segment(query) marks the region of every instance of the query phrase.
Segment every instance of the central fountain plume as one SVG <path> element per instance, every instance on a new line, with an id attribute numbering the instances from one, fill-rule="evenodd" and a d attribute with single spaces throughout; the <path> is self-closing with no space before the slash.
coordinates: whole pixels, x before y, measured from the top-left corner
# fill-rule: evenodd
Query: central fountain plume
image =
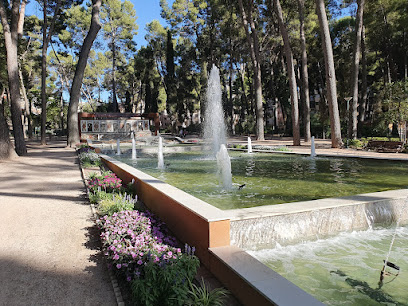
<path id="1" fill-rule="evenodd" d="M 211 142 L 212 146 L 212 153 L 214 157 L 220 149 L 221 144 L 226 144 L 226 127 L 224 117 L 224 113 L 222 105 L 222 95 L 220 79 L 219 70 L 214 64 L 209 75 L 208 84 L 206 95 L 207 97 L 205 112 L 204 117 L 204 137 L 207 142 Z"/>
<path id="2" fill-rule="evenodd" d="M 160 169 L 164 169 L 164 165 L 163 148 L 163 141 L 162 137 L 159 137 L 158 152 L 158 168 Z"/>
<path id="3" fill-rule="evenodd" d="M 219 70 L 214 64 L 209 77 L 207 91 L 207 102 L 205 111 L 204 126 L 204 137 L 207 142 L 211 142 L 212 146 L 212 155 L 216 157 L 217 161 L 218 171 L 221 177 L 224 189 L 228 190 L 232 188 L 232 184 L 231 163 L 226 146 L 226 128 L 222 103 L 222 95 Z"/>

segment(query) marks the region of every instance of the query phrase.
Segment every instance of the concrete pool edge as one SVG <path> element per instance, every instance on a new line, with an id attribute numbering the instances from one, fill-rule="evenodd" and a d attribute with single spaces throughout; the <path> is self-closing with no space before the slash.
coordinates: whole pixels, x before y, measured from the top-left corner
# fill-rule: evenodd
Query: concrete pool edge
<path id="1" fill-rule="evenodd" d="M 260 213 L 255 210 L 262 208 L 249 208 L 245 209 L 253 217 L 245 218 L 239 217 L 234 210 L 223 211 L 180 190 L 146 174 L 134 168 L 105 155 L 101 155 L 102 161 L 126 183 L 135 180 L 135 188 L 139 198 L 145 203 L 147 207 L 160 217 L 180 240 L 196 247 L 198 256 L 203 264 L 245 305 L 253 305 L 252 301 L 260 301 L 258 305 L 293 305 L 293 296 L 304 296 L 309 302 L 303 305 L 322 305 L 319 301 L 275 272 L 271 270 L 240 248 L 231 244 L 231 238 L 238 221 L 259 219 Z M 375 205 L 368 203 L 361 198 L 352 200 L 346 197 L 300 202 L 304 206 L 320 203 L 314 209 L 310 207 L 301 209 L 292 203 L 283 205 L 289 206 L 293 205 L 293 210 L 285 212 L 282 207 L 280 211 L 270 212 L 268 217 L 290 216 L 295 217 L 300 213 L 326 211 L 337 207 L 353 209 L 360 206 L 371 207 L 375 211 Z M 407 189 L 382 192 L 379 198 L 377 193 L 354 196 L 355 197 L 365 197 L 372 195 L 384 201 L 395 201 L 393 192 L 399 195 L 398 201 L 405 200 L 408 191 Z M 246 273 L 248 267 L 256 275 L 268 275 L 257 280 Z M 344 201 L 343 205 L 335 204 L 340 198 Z M 405 210 L 404 218 L 408 219 L 408 209 Z M 262 206 L 270 208 L 278 205 Z M 234 262 L 235 257 L 240 264 Z M 334 202 L 324 204 L 329 200 Z M 267 285 L 273 282 L 274 286 Z M 246 228 L 241 226 L 241 230 Z"/>

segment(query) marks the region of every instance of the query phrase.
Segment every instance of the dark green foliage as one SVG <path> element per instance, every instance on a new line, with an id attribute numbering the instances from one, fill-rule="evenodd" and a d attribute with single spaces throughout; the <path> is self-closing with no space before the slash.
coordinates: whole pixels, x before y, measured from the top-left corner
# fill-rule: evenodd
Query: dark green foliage
<path id="1" fill-rule="evenodd" d="M 132 286 L 133 298 L 137 305 L 155 306 L 158 305 L 166 306 L 175 305 L 185 305 L 188 298 L 190 288 L 189 286 L 197 272 L 199 265 L 199 259 L 193 255 L 184 254 L 175 259 L 169 259 L 166 264 L 163 260 L 160 264 L 150 261 L 145 264 L 143 275 L 132 281 Z"/>

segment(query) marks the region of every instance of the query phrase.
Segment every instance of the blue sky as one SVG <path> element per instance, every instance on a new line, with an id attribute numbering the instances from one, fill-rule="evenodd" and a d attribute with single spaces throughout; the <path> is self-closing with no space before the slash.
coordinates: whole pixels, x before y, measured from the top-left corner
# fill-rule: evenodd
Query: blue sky
<path id="1" fill-rule="evenodd" d="M 135 38 L 136 43 L 138 48 L 142 45 L 146 45 L 144 38 L 145 34 L 146 36 L 145 26 L 153 20 L 155 19 L 159 20 L 164 27 L 166 24 L 164 20 L 160 16 L 160 10 L 161 12 L 160 4 L 160 0 L 130 0 L 134 5 L 136 12 L 137 19 L 137 23 L 139 27 L 138 34 Z M 167 1 L 170 3 L 173 1 Z"/>
<path id="2" fill-rule="evenodd" d="M 146 45 L 146 42 L 144 38 L 146 34 L 145 26 L 153 20 L 155 19 L 159 20 L 162 25 L 166 25 L 165 21 L 160 17 L 160 10 L 161 12 L 160 4 L 160 0 L 130 0 L 133 4 L 136 11 L 138 30 L 138 34 L 134 38 L 137 44 L 137 48 Z M 27 8 L 26 15 L 36 15 L 40 18 L 42 18 L 42 13 L 38 4 L 37 1 L 31 0 Z M 173 2 L 172 0 L 168 1 L 169 5 Z"/>

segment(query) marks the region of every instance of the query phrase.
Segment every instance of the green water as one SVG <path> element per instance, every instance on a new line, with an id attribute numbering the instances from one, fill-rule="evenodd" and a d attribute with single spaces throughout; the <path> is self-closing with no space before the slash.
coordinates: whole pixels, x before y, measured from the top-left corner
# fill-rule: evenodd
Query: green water
<path id="1" fill-rule="evenodd" d="M 286 278 L 327 305 L 353 305 L 357 306 L 378 305 L 408 305 L 408 227 L 399 227 L 396 232 L 396 237 L 388 260 L 400 267 L 400 273 L 392 282 L 393 276 L 387 276 L 380 290 L 378 284 L 383 262 L 386 258 L 394 232 L 394 228 L 388 229 L 379 229 L 348 233 L 343 233 L 333 238 L 302 243 L 295 245 L 275 248 L 270 250 L 250 251 L 249 253 Z M 398 271 L 388 267 L 387 271 L 394 273 Z"/>
<path id="2" fill-rule="evenodd" d="M 310 200 L 331 197 L 337 197 L 404 188 L 408 188 L 407 163 L 392 161 L 317 157 L 313 159 L 309 157 L 294 155 L 230 152 L 234 187 L 231 191 L 223 190 L 218 179 L 216 168 L 216 161 L 204 157 L 200 152 L 165 154 L 164 158 L 166 166 L 164 170 L 157 169 L 157 157 L 153 155 L 146 155 L 138 154 L 138 159 L 134 162 L 127 156 L 114 157 L 191 194 L 221 209 L 232 209 L 257 206 Z M 239 191 L 238 185 L 246 185 Z"/>

